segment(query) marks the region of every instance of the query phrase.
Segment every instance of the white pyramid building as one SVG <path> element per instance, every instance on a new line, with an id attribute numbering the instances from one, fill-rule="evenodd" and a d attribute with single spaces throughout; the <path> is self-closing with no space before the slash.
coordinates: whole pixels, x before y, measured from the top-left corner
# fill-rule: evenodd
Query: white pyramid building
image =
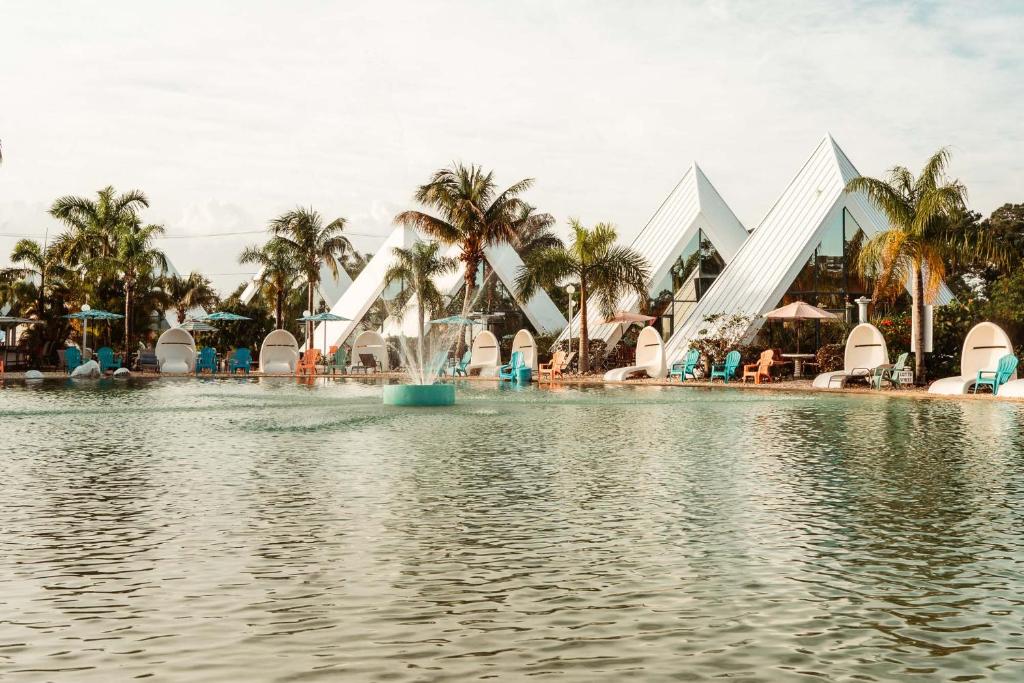
<path id="1" fill-rule="evenodd" d="M 312 339 L 314 346 L 323 347 L 326 329 L 326 346 L 339 345 L 352 334 L 375 301 L 385 294 L 384 276 L 394 260 L 393 251 L 394 247 L 409 248 L 418 240 L 417 233 L 412 229 L 400 227 L 395 229 L 377 251 L 363 270 L 331 308 L 332 313 L 349 319 L 348 321 L 319 323 L 316 327 Z M 519 303 L 525 315 L 539 331 L 557 331 L 566 325 L 565 319 L 545 292 L 539 291 L 528 301 Z M 508 245 L 499 245 L 485 249 L 485 257 L 490 266 L 510 291 L 515 277 L 523 263 L 515 249 Z M 444 295 L 455 296 L 463 282 L 463 268 L 460 262 L 459 269 L 437 280 L 437 287 Z M 392 321 L 385 327 L 388 332 L 402 331 L 411 337 L 415 331 L 415 302 L 411 302 L 402 317 L 402 321 Z M 449 256 L 457 256 L 459 247 L 450 247 L 445 254 Z M 321 348 L 322 353 L 328 352 L 329 348 Z"/>
<path id="2" fill-rule="evenodd" d="M 697 164 L 693 163 L 679 182 L 633 241 L 630 246 L 645 258 L 650 266 L 652 286 L 657 287 L 669 277 L 672 266 L 700 231 L 708 239 L 725 262 L 729 263 L 746 239 L 748 233 Z M 603 339 L 610 350 L 619 342 L 623 325 L 602 323 L 604 317 L 595 297 L 588 301 L 588 331 L 591 339 Z M 641 302 L 635 294 L 628 294 L 621 299 L 615 309 L 638 312 Z M 576 314 L 571 326 L 562 331 L 558 341 L 566 340 L 571 332 L 578 337 L 580 326 L 580 315 Z M 651 291 L 652 296 L 659 292 Z"/>
<path id="3" fill-rule="evenodd" d="M 717 313 L 749 315 L 754 319 L 746 338 L 751 339 L 763 323 L 762 315 L 776 307 L 817 248 L 828 228 L 844 218 L 844 209 L 869 237 L 888 228 L 888 220 L 863 193 L 846 193 L 845 186 L 860 174 L 830 135 L 826 135 L 776 202 L 706 293 L 677 328 L 666 344 L 668 364 L 680 361 L 704 325 L 705 316 Z M 948 303 L 952 296 L 944 287 L 936 303 Z"/>

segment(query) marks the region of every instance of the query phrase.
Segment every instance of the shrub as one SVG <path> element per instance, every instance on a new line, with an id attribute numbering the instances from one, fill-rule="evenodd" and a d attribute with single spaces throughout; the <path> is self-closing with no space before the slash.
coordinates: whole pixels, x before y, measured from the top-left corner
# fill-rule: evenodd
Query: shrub
<path id="1" fill-rule="evenodd" d="M 831 372 L 843 369 L 844 361 L 845 345 L 841 344 L 826 344 L 819 348 L 816 355 L 816 361 L 820 372 Z"/>
<path id="2" fill-rule="evenodd" d="M 704 326 L 698 332 L 697 338 L 691 343 L 691 347 L 697 349 L 706 363 L 719 363 L 724 361 L 726 355 L 732 350 L 738 347 L 749 329 L 752 321 L 751 317 L 739 314 L 716 313 L 704 317 Z"/>

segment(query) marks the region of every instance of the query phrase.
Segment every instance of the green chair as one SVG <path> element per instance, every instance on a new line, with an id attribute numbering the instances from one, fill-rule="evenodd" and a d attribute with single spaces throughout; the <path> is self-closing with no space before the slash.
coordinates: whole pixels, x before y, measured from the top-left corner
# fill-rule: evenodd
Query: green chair
<path id="1" fill-rule="evenodd" d="M 122 367 L 121 359 L 115 356 L 113 350 L 109 347 L 100 347 L 96 353 L 98 362 L 100 366 L 100 371 L 105 372 L 108 370 L 116 370 Z"/>
<path id="2" fill-rule="evenodd" d="M 453 377 L 460 376 L 468 376 L 467 368 L 470 362 L 472 355 L 471 351 L 467 350 L 459 362 L 452 370 Z"/>
<path id="3" fill-rule="evenodd" d="M 76 347 L 67 347 L 64 351 L 64 363 L 66 372 L 69 374 L 82 364 L 82 355 L 80 350 Z"/>
<path id="4" fill-rule="evenodd" d="M 198 355 L 195 366 L 195 374 L 199 374 L 204 370 L 208 370 L 212 374 L 216 374 L 216 349 L 212 347 L 203 347 Z"/>
<path id="5" fill-rule="evenodd" d="M 713 364 L 710 376 L 711 382 L 716 378 L 720 378 L 727 384 L 729 380 L 734 377 L 741 360 L 741 354 L 735 350 L 728 353 L 725 359 L 724 363 Z"/>
<path id="6" fill-rule="evenodd" d="M 512 352 L 509 364 L 499 366 L 499 379 L 516 381 L 518 376 L 518 371 L 525 366 L 525 359 L 523 353 L 519 351 Z"/>
<path id="7" fill-rule="evenodd" d="M 346 372 L 347 360 L 347 351 L 343 346 L 339 346 L 335 351 L 327 367 L 332 375 L 338 372 L 343 374 Z"/>
<path id="8" fill-rule="evenodd" d="M 683 362 L 678 362 L 673 364 L 669 374 L 670 379 L 673 377 L 679 377 L 680 382 L 685 381 L 686 376 L 690 375 L 693 379 L 697 379 L 695 372 L 700 359 L 699 351 L 695 349 L 690 349 L 687 354 Z"/>
<path id="9" fill-rule="evenodd" d="M 993 395 L 998 395 L 999 386 L 1009 381 L 1016 371 L 1018 364 L 1018 358 L 1010 353 L 1001 357 L 995 371 L 979 371 L 973 388 L 973 393 L 977 393 L 978 386 L 983 384 L 991 386 Z"/>
<path id="10" fill-rule="evenodd" d="M 237 348 L 229 360 L 228 367 L 230 373 L 233 374 L 237 371 L 241 370 L 247 375 L 250 373 L 252 358 L 250 350 L 247 347 Z"/>
<path id="11" fill-rule="evenodd" d="M 870 379 L 870 385 L 877 389 L 881 389 L 882 381 L 887 381 L 893 387 L 896 383 L 896 379 L 902 371 L 906 369 L 907 365 L 908 353 L 904 351 L 897 359 L 896 363 L 889 367 L 882 366 L 875 368 Z"/>

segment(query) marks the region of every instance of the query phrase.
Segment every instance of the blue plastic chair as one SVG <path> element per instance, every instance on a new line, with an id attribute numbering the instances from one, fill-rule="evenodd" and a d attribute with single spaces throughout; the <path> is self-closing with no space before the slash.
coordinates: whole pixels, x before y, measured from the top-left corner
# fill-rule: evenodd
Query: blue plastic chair
<path id="1" fill-rule="evenodd" d="M 66 372 L 69 374 L 82 364 L 82 358 L 81 351 L 76 347 L 67 347 L 64 352 L 64 357 Z"/>
<path id="2" fill-rule="evenodd" d="M 98 362 L 100 366 L 100 371 L 104 372 L 108 370 L 115 370 L 120 368 L 122 364 L 121 359 L 115 356 L 113 350 L 109 347 L 100 347 L 96 353 Z"/>
<path id="3" fill-rule="evenodd" d="M 731 378 L 733 378 L 739 366 L 741 359 L 740 352 L 735 350 L 728 353 L 723 364 L 713 364 L 709 380 L 713 381 L 716 377 L 722 379 L 724 383 L 728 383 Z"/>
<path id="4" fill-rule="evenodd" d="M 472 356 L 471 351 L 467 350 L 463 355 L 462 359 L 459 362 L 452 370 L 453 377 L 462 376 L 468 376 L 467 368 L 470 362 Z"/>
<path id="5" fill-rule="evenodd" d="M 519 370 L 525 367 L 525 360 L 522 352 L 518 351 L 512 353 L 509 364 L 499 366 L 499 379 L 504 380 L 517 380 Z"/>
<path id="6" fill-rule="evenodd" d="M 195 372 L 198 376 L 203 370 L 209 370 L 211 374 L 216 373 L 216 349 L 212 347 L 203 347 L 200 352 L 196 361 Z"/>
<path id="7" fill-rule="evenodd" d="M 245 347 L 237 349 L 229 360 L 229 372 L 232 374 L 239 370 L 243 371 L 247 376 L 250 373 L 252 358 L 250 350 Z"/>
<path id="8" fill-rule="evenodd" d="M 690 349 L 687 354 L 683 362 L 678 362 L 673 364 L 669 374 L 670 379 L 677 376 L 681 382 L 685 381 L 686 376 L 689 375 L 694 379 L 696 379 L 695 371 L 700 359 L 699 351 L 695 349 Z"/>
<path id="9" fill-rule="evenodd" d="M 1010 353 L 1001 357 L 995 371 L 979 371 L 972 392 L 976 394 L 979 385 L 986 385 L 991 386 L 993 395 L 998 395 L 999 386 L 1008 382 L 1015 372 L 1018 365 L 1018 358 Z"/>

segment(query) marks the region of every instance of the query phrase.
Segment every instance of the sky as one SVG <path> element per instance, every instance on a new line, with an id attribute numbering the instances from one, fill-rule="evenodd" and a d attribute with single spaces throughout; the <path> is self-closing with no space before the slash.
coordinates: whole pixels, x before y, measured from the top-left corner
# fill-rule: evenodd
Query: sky
<path id="1" fill-rule="evenodd" d="M 915 170 L 941 145 L 952 149 L 952 173 L 967 184 L 972 208 L 986 214 L 1006 202 L 1024 202 L 1024 7 L 1019 3 L 750 2 L 414 1 L 408 2 L 220 1 L 166 3 L 0 0 L 0 133 L 5 161 L 0 167 L 0 267 L 19 235 L 43 236 L 61 229 L 46 211 L 58 195 L 87 195 L 107 185 L 144 191 L 152 202 L 143 219 L 165 225 L 168 237 L 160 242 L 179 271 L 202 270 L 226 295 L 252 271 L 236 262 L 241 247 L 260 242 L 269 219 L 296 206 L 312 206 L 329 219 L 345 217 L 356 248 L 373 252 L 391 229 L 394 215 L 413 206 L 412 193 L 436 169 L 460 160 L 493 169 L 502 186 L 527 177 L 537 179 L 526 199 L 564 226 L 569 217 L 614 223 L 628 243 L 695 160 L 745 225 L 753 229 L 826 132 L 831 133 L 862 174 L 878 176 L 897 163 Z"/>

